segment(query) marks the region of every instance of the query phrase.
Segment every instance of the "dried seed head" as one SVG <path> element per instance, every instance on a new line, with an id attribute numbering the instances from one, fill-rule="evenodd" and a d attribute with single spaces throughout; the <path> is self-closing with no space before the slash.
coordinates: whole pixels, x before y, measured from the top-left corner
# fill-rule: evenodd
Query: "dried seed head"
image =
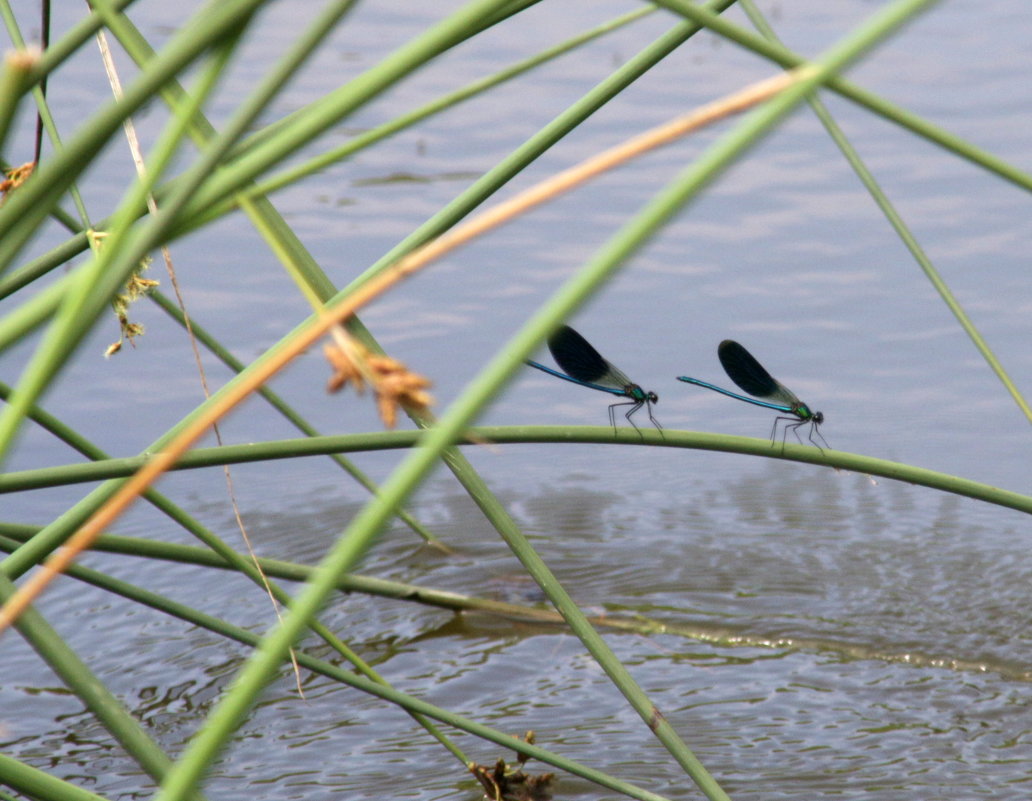
<path id="1" fill-rule="evenodd" d="M 24 183 L 32 173 L 35 167 L 35 162 L 28 162 L 19 166 L 8 169 L 5 174 L 6 176 L 4 180 L 0 181 L 0 204 L 4 201 L 9 193 Z"/>
<path id="2" fill-rule="evenodd" d="M 360 395 L 368 382 L 375 393 L 378 413 L 387 428 L 393 428 L 397 420 L 397 410 L 399 406 L 415 411 L 425 411 L 432 403 L 432 397 L 425 390 L 432 385 L 426 377 L 409 371 L 402 362 L 387 356 L 371 353 L 359 343 L 349 338 L 346 342 L 346 348 L 337 343 L 324 345 L 324 353 L 334 371 L 328 382 L 328 391 L 336 392 L 351 382 Z"/>
<path id="3" fill-rule="evenodd" d="M 327 392 L 336 393 L 350 382 L 352 382 L 358 394 L 362 394 L 365 388 L 365 383 L 362 374 L 349 355 L 337 345 L 332 343 L 328 343 L 323 346 L 324 355 L 329 362 L 334 371 L 327 383 Z"/>

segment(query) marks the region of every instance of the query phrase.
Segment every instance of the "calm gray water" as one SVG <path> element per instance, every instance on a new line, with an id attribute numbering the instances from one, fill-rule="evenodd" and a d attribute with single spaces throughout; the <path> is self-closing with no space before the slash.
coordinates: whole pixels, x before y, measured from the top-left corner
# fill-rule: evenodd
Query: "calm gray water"
<path id="1" fill-rule="evenodd" d="M 733 798 L 975 799 L 1028 797 L 1032 750 L 1029 522 L 1023 515 L 897 483 L 806 466 L 671 449 L 528 445 L 466 451 L 578 602 L 591 611 L 637 613 L 706 631 L 734 632 L 753 645 L 729 647 L 677 636 L 607 635 L 607 641 Z M 894 235 L 811 113 L 802 109 L 690 207 L 571 321 L 602 352 L 662 399 L 655 412 L 666 427 L 766 436 L 770 415 L 673 379 L 682 373 L 728 385 L 715 355 L 720 339 L 737 338 L 828 420 L 822 430 L 835 448 L 908 462 L 1028 493 L 1029 426 Z M 398 687 L 513 733 L 534 729 L 539 743 L 678 799 L 699 796 L 571 635 L 558 628 L 531 627 L 350 596 L 333 601 L 325 618 Z M 479 100 L 462 106 L 277 196 L 276 203 L 333 279 L 342 285 L 670 23 L 655 15 Z M 363 318 L 390 352 L 433 378 L 444 409 L 499 345 L 674 172 L 730 127 L 729 123 L 644 158 L 466 248 L 377 303 Z M 1020 388 L 1031 391 L 1028 195 L 830 96 L 830 107 Z M 270 690 L 209 782 L 211 798 L 476 798 L 473 781 L 403 713 L 321 679 L 307 681 L 307 702 L 296 699 L 287 676 Z M 944 2 L 852 72 L 854 80 L 1018 165 L 1032 164 L 1032 16 L 1022 0 L 987 4 Z M 216 638 L 64 580 L 44 599 L 41 609 L 166 748 L 177 750 L 216 701 L 246 652 Z M 107 362 L 99 358 L 115 327 L 98 332 L 46 405 L 116 455 L 134 454 L 192 408 L 199 398 L 187 342 L 157 309 L 142 308 L 148 332 L 137 348 Z M 245 360 L 255 357 L 296 323 L 306 305 L 244 221 L 236 216 L 173 247 L 191 313 Z M 0 735 L 4 751 L 111 797 L 132 796 L 145 786 L 136 769 L 23 643 L 8 635 L 1 654 Z M 361 567 L 372 575 L 535 604 L 541 596 L 475 508 L 442 472 L 420 491 L 410 508 L 459 552 L 448 559 L 419 551 L 407 529 L 390 529 Z M 519 187 L 687 109 L 770 74 L 765 63 L 703 34 L 520 177 Z M 318 459 L 235 470 L 241 509 L 263 554 L 313 563 L 360 506 L 363 494 Z M 333 143 L 634 5 L 610 1 L 542 6 L 444 58 L 326 136 Z M 274 110 L 278 116 L 309 102 L 369 66 L 441 12 L 440 4 L 364 3 Z M 94 555 L 87 562 L 260 631 L 271 624 L 267 599 L 248 585 L 204 572 Z M 488 423 L 604 424 L 606 398 L 527 369 L 483 418 Z M 854 2 L 761 2 L 791 47 L 816 55 L 881 4 Z M 275 383 L 327 434 L 376 428 L 369 404 L 324 395 L 325 365 L 314 350 Z M 311 10 L 296 0 L 269 8 L 246 60 L 229 75 L 214 116 L 226 115 Z M 170 476 L 161 487 L 231 541 L 237 539 L 220 472 Z M 51 96 L 69 127 L 106 97 L 100 67 L 85 55 L 73 64 L 77 82 L 52 82 Z M 86 492 L 80 489 L 3 497 L 4 520 L 48 521 Z M 293 435 L 289 428 L 253 402 L 223 429 L 228 442 Z M 68 450 L 30 432 L 11 469 L 73 461 Z M 184 4 L 139 4 L 139 25 L 159 41 L 181 18 Z M 163 540 L 183 537 L 155 513 L 139 508 L 118 531 Z M 120 180 L 97 174 L 84 193 L 98 219 L 118 200 Z M 562 778 L 556 797 L 611 798 L 580 780 Z M 376 478 L 384 478 L 401 456 L 389 452 L 356 459 Z M 474 758 L 491 764 L 502 752 L 462 738 Z M 2 375 L 12 381 L 27 348 L 0 360 Z M 126 158 L 112 151 L 109 170 L 124 175 Z M 803 641 L 803 648 L 761 646 L 779 640 Z M 158 126 L 157 113 L 140 120 L 145 134 Z"/>

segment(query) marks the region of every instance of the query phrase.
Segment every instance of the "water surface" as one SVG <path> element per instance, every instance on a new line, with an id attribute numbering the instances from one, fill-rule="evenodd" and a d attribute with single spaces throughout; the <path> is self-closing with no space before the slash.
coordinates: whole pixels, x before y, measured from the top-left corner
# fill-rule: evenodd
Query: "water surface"
<path id="1" fill-rule="evenodd" d="M 648 615 L 701 636 L 606 634 L 606 639 L 707 767 L 735 798 L 984 799 L 1023 796 L 1032 750 L 1028 597 L 1032 567 L 1025 516 L 909 486 L 802 465 L 672 449 L 531 445 L 466 451 L 575 599 L 592 613 Z M 763 437 L 771 424 L 764 411 L 673 380 L 682 373 L 725 384 L 715 345 L 736 338 L 828 420 L 823 429 L 833 447 L 925 466 L 1027 493 L 1029 426 L 891 231 L 812 114 L 801 109 L 686 210 L 571 321 L 608 357 L 661 398 L 656 413 L 665 426 Z M 563 628 L 492 619 L 349 595 L 334 599 L 324 617 L 397 687 L 512 733 L 534 729 L 538 743 L 677 799 L 699 796 L 580 646 Z M 432 376 L 444 409 L 500 345 L 675 172 L 731 126 L 727 123 L 627 166 L 452 255 L 370 308 L 364 319 L 391 353 Z M 660 13 L 281 193 L 275 202 L 335 282 L 345 283 L 670 23 Z M 827 103 L 1021 389 L 1031 383 L 1028 197 L 1023 192 L 830 95 Z M 310 676 L 301 702 L 284 676 L 268 692 L 209 781 L 211 798 L 475 798 L 476 786 L 405 714 L 355 692 Z M 1030 160 L 1032 20 L 1022 2 L 941 4 L 851 73 L 856 81 L 1021 166 Z M 167 749 L 180 749 L 238 668 L 246 649 L 65 580 L 40 605 L 50 620 Z M 99 331 L 47 400 L 47 406 L 117 456 L 140 451 L 200 400 L 186 342 L 157 309 L 140 310 L 149 331 L 137 348 L 109 361 L 98 359 L 115 328 Z M 191 312 L 242 359 L 252 359 L 294 326 L 306 306 L 243 219 L 235 217 L 175 245 L 174 254 Z M 6 752 L 113 798 L 139 794 L 139 772 L 21 641 L 4 639 L 0 734 Z M 446 558 L 425 551 L 402 525 L 392 527 L 361 566 L 367 574 L 534 605 L 543 598 L 473 505 L 442 472 L 409 505 L 457 554 Z M 520 176 L 518 187 L 772 71 L 760 60 L 703 34 Z M 364 494 L 318 458 L 234 470 L 243 515 L 262 554 L 314 563 L 360 507 Z M 448 56 L 325 136 L 331 144 L 632 6 L 606 1 L 579 8 L 547 3 Z M 302 106 L 370 66 L 444 9 L 383 3 L 362 5 L 275 108 L 277 116 Z M 86 562 L 262 632 L 272 623 L 265 597 L 241 580 L 120 557 L 91 555 Z M 603 424 L 607 398 L 526 369 L 482 418 L 492 424 Z M 370 405 L 322 394 L 326 368 L 314 350 L 274 383 L 327 434 L 376 428 Z M 760 3 L 791 47 L 816 55 L 877 8 L 876 3 Z M 247 60 L 230 73 L 213 116 L 226 115 L 311 12 L 307 3 L 283 2 L 266 11 Z M 220 472 L 169 476 L 161 488 L 229 540 L 237 542 Z M 84 55 L 74 63 L 82 84 L 51 87 L 69 126 L 106 97 L 98 67 Z M 3 498 L 4 519 L 40 524 L 87 492 L 74 488 Z M 227 442 L 293 435 L 256 401 L 225 424 Z M 75 460 L 62 445 L 30 432 L 10 468 L 20 469 Z M 99 219 L 116 203 L 125 159 L 111 152 L 112 180 L 91 180 L 86 196 Z M 183 539 L 162 517 L 141 507 L 117 530 L 160 539 Z M 186 8 L 136 4 L 144 33 L 161 40 Z M 593 786 L 564 776 L 556 797 L 610 798 Z M 357 458 L 376 479 L 387 477 L 399 453 Z M 507 753 L 460 737 L 475 759 L 488 764 Z M 0 360 L 4 376 L 15 376 L 27 347 Z M 227 375 L 208 361 L 216 385 Z"/>

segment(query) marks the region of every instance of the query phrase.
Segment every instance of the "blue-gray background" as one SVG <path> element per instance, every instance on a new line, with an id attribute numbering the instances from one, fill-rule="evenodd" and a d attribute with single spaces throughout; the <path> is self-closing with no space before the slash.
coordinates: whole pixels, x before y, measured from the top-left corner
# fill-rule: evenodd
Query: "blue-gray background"
<path id="1" fill-rule="evenodd" d="M 998 798 L 1026 793 L 1030 748 L 1027 521 L 1021 515 L 911 487 L 823 469 L 699 452 L 603 446 L 512 446 L 466 450 L 577 600 L 588 609 L 641 612 L 679 623 L 722 626 L 752 638 L 806 638 L 857 650 L 726 648 L 673 637 L 608 636 L 609 642 L 733 797 Z M 681 373 L 727 384 L 714 352 L 723 337 L 737 338 L 827 419 L 823 430 L 833 447 L 906 462 L 1028 492 L 1029 424 L 981 359 L 814 118 L 803 108 L 677 218 L 571 321 L 610 359 L 661 398 L 656 414 L 666 427 L 766 436 L 769 414 L 674 380 Z M 349 596 L 335 601 L 325 616 L 399 687 L 512 732 L 534 729 L 540 743 L 675 797 L 695 797 L 684 779 L 571 636 Z M 671 23 L 659 13 L 278 194 L 275 202 L 333 280 L 341 286 Z M 464 248 L 375 304 L 362 318 L 391 353 L 432 378 L 443 409 L 528 316 L 674 173 L 734 124 L 733 120 L 639 160 Z M 1031 387 L 1028 195 L 829 94 L 823 97 L 1021 390 Z M 291 697 L 289 677 L 273 687 L 212 779 L 213 798 L 475 797 L 471 780 L 403 714 L 319 679 L 309 682 L 307 703 Z M 990 4 L 943 2 L 851 72 L 851 79 L 1022 167 L 1030 164 L 1032 16 L 1020 0 Z M 215 638 L 63 580 L 41 605 L 52 621 L 167 747 L 176 750 L 210 707 L 244 652 Z M 88 342 L 44 404 L 116 456 L 139 452 L 201 399 L 187 341 L 156 307 L 133 309 L 148 330 L 137 346 L 106 362 L 99 355 L 117 333 L 110 322 Z M 306 313 L 306 305 L 243 218 L 235 216 L 172 246 L 190 312 L 246 362 L 276 341 Z M 0 734 L 6 751 L 115 796 L 140 785 L 136 770 L 22 643 L 8 634 L 1 653 Z M 677 52 L 513 182 L 519 188 L 674 115 L 772 74 L 770 65 L 705 33 Z M 415 497 L 411 509 L 461 552 L 447 559 L 420 552 L 407 529 L 391 528 L 362 566 L 363 572 L 476 594 L 535 601 L 538 595 L 474 507 L 442 471 Z M 313 562 L 346 524 L 364 495 L 321 458 L 233 470 L 244 517 L 262 554 Z M 608 2 L 543 4 L 447 55 L 326 135 L 312 153 L 634 6 Z M 362 4 L 277 105 L 269 120 L 312 101 L 368 67 L 445 11 L 441 4 Z M 86 561 L 262 631 L 272 618 L 262 593 L 209 573 L 93 556 Z M 489 423 L 604 424 L 606 398 L 527 369 L 482 418 Z M 323 393 L 327 369 L 315 348 L 274 382 L 326 434 L 377 427 L 370 403 Z M 210 113 L 223 120 L 314 10 L 295 0 L 270 6 Z M 883 3 L 761 2 L 789 46 L 816 55 Z M 88 48 L 51 81 L 50 100 L 65 131 L 108 98 L 99 61 Z M 220 471 L 169 476 L 160 487 L 233 542 L 237 538 Z M 114 146 L 82 185 L 95 220 L 109 213 L 131 168 L 123 148 Z M 82 488 L 3 497 L 3 519 L 45 523 L 86 491 Z M 293 436 L 291 429 L 253 400 L 223 426 L 227 442 Z M 160 43 L 190 8 L 140 1 L 131 12 L 147 36 Z M 75 461 L 66 448 L 29 431 L 9 469 Z M 182 538 L 161 516 L 138 508 L 117 530 L 158 539 Z M 361 466 L 383 479 L 400 455 L 359 456 Z M 0 358 L 0 374 L 11 383 L 33 344 Z M 560 796 L 607 797 L 579 780 L 562 779 Z M 137 121 L 151 139 L 164 116 L 157 108 Z M 35 254 L 61 241 L 57 230 L 32 245 Z M 941 660 L 941 665 L 906 665 L 910 653 Z M 464 742 L 485 763 L 500 752 Z M 14 143 L 28 153 L 29 118 Z M 207 358 L 216 385 L 227 374 Z"/>

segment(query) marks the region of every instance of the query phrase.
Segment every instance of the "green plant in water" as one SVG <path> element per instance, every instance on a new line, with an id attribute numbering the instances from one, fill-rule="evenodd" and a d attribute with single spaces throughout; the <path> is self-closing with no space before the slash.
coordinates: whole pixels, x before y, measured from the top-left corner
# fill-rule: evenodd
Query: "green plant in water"
<path id="1" fill-rule="evenodd" d="M 227 0 L 204 7 L 156 52 L 125 12 L 130 3 L 95 0 L 94 9 L 37 57 L 29 58 L 13 10 L 0 2 L 10 38 L 21 54 L 0 77 L 0 145 L 5 145 L 16 108 L 27 108 L 30 94 L 51 137 L 52 151 L 24 184 L 25 170 L 8 173 L 0 215 L 0 295 L 8 300 L 0 325 L 0 352 L 10 352 L 31 337 L 31 351 L 0 415 L 0 456 L 6 456 L 31 420 L 91 459 L 90 465 L 59 465 L 0 477 L 0 492 L 101 481 L 89 494 L 22 539 L 12 540 L 0 570 L 0 598 L 10 599 L 20 578 L 42 563 L 115 495 L 126 478 L 291 345 L 295 331 L 248 364 L 239 363 L 198 325 L 197 339 L 239 374 L 134 458 L 116 460 L 44 410 L 41 402 L 75 358 L 90 358 L 79 347 L 113 306 L 124 338 L 131 340 L 141 332 L 128 309 L 147 294 L 186 326 L 188 315 L 153 291 L 155 280 L 139 276 L 149 252 L 189 233 L 198 236 L 228 213 L 240 210 L 255 228 L 313 309 L 313 321 L 446 233 L 551 147 L 697 32 L 701 24 L 792 70 L 749 101 L 752 109 L 646 203 L 488 361 L 438 421 L 429 414 L 428 381 L 385 354 L 356 316 L 348 315 L 328 349 L 335 384 L 371 385 L 384 424 L 391 428 L 400 409 L 414 417 L 420 431 L 324 437 L 275 395 L 265 395 L 305 433 L 305 439 L 196 451 L 183 458 L 183 467 L 330 454 L 374 496 L 338 536 L 318 568 L 293 576 L 304 584 L 293 596 L 271 581 L 268 592 L 289 607 L 281 623 L 262 637 L 85 567 L 72 567 L 71 575 L 248 645 L 250 655 L 181 754 L 168 755 L 35 609 L 17 621 L 21 634 L 160 789 L 164 801 L 200 796 L 209 767 L 218 759 L 302 635 L 312 633 L 352 668 L 326 663 L 299 647 L 298 664 L 403 708 L 475 776 L 491 798 L 538 797 L 549 781 L 527 776 L 521 769 L 527 755 L 632 798 L 657 799 L 659 795 L 526 740 L 521 741 L 391 688 L 319 615 L 327 599 L 354 570 L 386 525 L 398 516 L 430 542 L 435 536 L 401 507 L 436 466 L 447 466 L 613 685 L 703 795 L 720 800 L 729 796 L 612 651 L 508 513 L 456 446 L 466 441 L 525 442 L 598 442 L 720 450 L 828 465 L 905 480 L 1032 512 L 1032 499 L 969 481 L 854 454 L 789 445 L 773 454 L 767 441 L 687 432 L 617 432 L 604 427 L 558 431 L 544 427 L 470 429 L 547 335 L 582 306 L 692 200 L 820 87 L 827 87 L 1028 190 L 1031 177 L 842 78 L 845 68 L 933 2 L 900 0 L 887 4 L 821 56 L 806 62 L 778 43 L 751 3 L 742 3 L 763 34 L 747 32 L 718 16 L 731 2 L 697 5 L 676 0 L 659 3 L 677 15 L 664 33 L 586 95 L 341 289 L 334 285 L 266 194 L 377 146 L 393 134 L 652 13 L 643 8 L 563 43 L 314 155 L 309 151 L 318 138 L 467 40 L 478 38 L 535 3 L 475 0 L 436 22 L 336 89 L 267 126 L 262 122 L 331 32 L 346 25 L 352 2 L 330 2 L 295 39 L 218 129 L 203 114 L 265 6 L 260 0 Z M 74 131 L 59 131 L 40 86 L 104 28 L 140 67 L 120 99 L 106 104 Z M 167 124 L 147 157 L 147 167 L 106 220 L 92 220 L 76 186 L 133 114 L 160 101 L 169 109 Z M 149 487 L 144 499 L 209 548 L 220 569 L 234 569 L 260 586 L 263 578 L 249 560 L 165 495 Z M 0 781 L 26 795 L 51 798 L 97 798 L 18 759 L 1 758 Z M 408 455 L 378 488 L 342 457 L 343 452 L 405 447 Z M 520 767 L 476 764 L 441 724 L 516 750 Z M 917 246 L 910 250 L 1019 404 L 1025 403 Z M 53 219 L 70 230 L 67 238 L 43 254 L 31 254 L 30 245 Z M 908 247 L 913 239 L 872 182 L 865 181 Z M 861 176 L 868 175 L 824 110 L 816 110 Z M 94 230 L 107 231 L 106 242 L 77 267 L 71 261 L 95 243 Z M 151 196 L 158 210 L 146 213 Z"/>

